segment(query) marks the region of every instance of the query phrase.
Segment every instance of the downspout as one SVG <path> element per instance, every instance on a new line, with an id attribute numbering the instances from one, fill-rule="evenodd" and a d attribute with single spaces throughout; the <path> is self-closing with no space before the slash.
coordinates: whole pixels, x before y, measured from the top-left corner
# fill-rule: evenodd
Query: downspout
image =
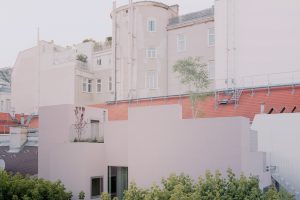
<path id="1" fill-rule="evenodd" d="M 166 32 L 167 35 L 166 36 L 167 41 L 166 42 L 166 59 L 167 57 L 166 62 L 167 67 L 166 65 L 167 70 L 166 77 L 167 78 L 166 83 L 167 83 L 166 86 L 166 96 L 170 95 L 169 94 L 169 58 L 168 51 L 169 53 L 168 48 L 169 48 L 168 35 L 169 31 L 167 27 Z"/>
<path id="2" fill-rule="evenodd" d="M 226 62 L 227 70 L 227 74 L 226 87 L 228 91 L 229 87 L 229 40 L 228 42 L 229 38 L 229 32 L 228 34 L 229 30 L 228 31 L 229 23 L 228 21 L 230 20 L 228 19 L 229 13 L 228 15 L 229 9 L 229 1 L 227 0 L 226 3 Z"/>
<path id="3" fill-rule="evenodd" d="M 114 50 L 114 73 L 115 87 L 115 91 L 114 100 L 116 103 L 117 99 L 117 34 L 116 17 L 116 12 L 115 14 L 116 6 L 116 1 L 113 1 L 113 11 L 112 15 L 114 24 L 113 23 L 114 29 L 113 38 L 114 42 L 113 46 Z"/>

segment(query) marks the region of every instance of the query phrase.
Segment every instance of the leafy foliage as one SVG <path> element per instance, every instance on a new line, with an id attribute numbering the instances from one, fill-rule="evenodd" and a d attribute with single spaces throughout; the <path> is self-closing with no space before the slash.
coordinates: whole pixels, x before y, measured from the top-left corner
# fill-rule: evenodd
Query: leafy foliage
<path id="1" fill-rule="evenodd" d="M 186 85 L 194 87 L 192 92 L 191 90 L 189 95 L 193 114 L 193 118 L 199 117 L 198 102 L 203 101 L 207 98 L 206 97 L 210 95 L 210 93 L 203 93 L 202 89 L 203 90 L 206 90 L 209 86 L 210 83 L 208 75 L 207 65 L 204 63 L 202 63 L 200 58 L 199 57 L 197 58 L 189 57 L 187 58 L 182 60 L 178 60 L 174 66 L 173 67 L 173 71 L 178 74 L 178 76 L 181 82 L 182 83 Z"/>
<path id="2" fill-rule="evenodd" d="M 0 171 L 0 200 L 7 200 L 11 199 L 16 200 L 33 200 L 31 199 L 38 200 L 70 200 L 72 197 L 72 193 L 66 191 L 64 185 L 59 181 L 53 183 L 42 179 L 36 178 L 25 177 L 19 174 L 13 175 L 8 173 L 4 171 Z"/>
<path id="3" fill-rule="evenodd" d="M 178 60 L 173 67 L 174 72 L 179 74 L 180 81 L 184 84 L 192 86 L 197 90 L 206 89 L 209 85 L 209 80 L 208 75 L 207 66 L 204 62 L 203 64 L 198 56 L 197 58 L 190 57 L 187 58 L 182 60 Z"/>
<path id="4" fill-rule="evenodd" d="M 76 60 L 80 61 L 84 63 L 88 63 L 87 62 L 88 57 L 86 55 L 82 54 L 78 54 L 76 58 Z"/>
<path id="5" fill-rule="evenodd" d="M 82 191 L 81 191 L 78 196 L 78 197 L 80 200 L 84 200 L 85 198 L 85 193 Z"/>
<path id="6" fill-rule="evenodd" d="M 144 189 L 137 187 L 136 183 L 131 183 L 128 189 L 125 193 L 125 200 L 293 200 L 294 198 L 286 192 L 277 192 L 273 186 L 264 194 L 259 187 L 259 180 L 254 177 L 247 177 L 242 174 L 240 177 L 236 177 L 232 170 L 227 170 L 227 177 L 223 177 L 221 173 L 217 171 L 214 175 L 208 171 L 205 176 L 205 178 L 199 178 L 197 183 L 188 176 L 184 174 L 179 175 L 171 174 L 168 179 L 162 179 L 161 183 L 161 187 L 154 185 L 149 189 Z M 102 200 L 111 200 L 109 194 L 103 193 L 101 197 Z"/>
<path id="7" fill-rule="evenodd" d="M 5 69 L 0 69 L 0 79 L 4 82 L 9 86 L 11 85 L 11 78 L 12 72 L 12 68 L 3 68 Z"/>

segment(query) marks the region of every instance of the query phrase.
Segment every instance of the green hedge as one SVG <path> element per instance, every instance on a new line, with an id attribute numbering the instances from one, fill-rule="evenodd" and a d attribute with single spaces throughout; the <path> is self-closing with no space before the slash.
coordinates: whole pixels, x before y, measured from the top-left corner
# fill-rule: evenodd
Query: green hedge
<path id="1" fill-rule="evenodd" d="M 146 189 L 139 188 L 136 184 L 132 183 L 130 185 L 128 191 L 125 192 L 125 200 L 294 200 L 293 196 L 283 191 L 277 192 L 274 186 L 271 186 L 264 194 L 259 187 L 259 180 L 254 177 L 248 177 L 241 175 L 238 179 L 231 170 L 228 170 L 226 179 L 222 177 L 221 173 L 217 172 L 214 175 L 207 171 L 205 178 L 199 178 L 197 182 L 193 181 L 189 176 L 182 174 L 178 176 L 176 175 L 172 175 L 167 179 L 162 179 L 161 183 L 161 187 L 154 185 L 150 188 Z M 110 196 L 106 193 L 102 193 L 102 200 L 111 200 Z"/>
<path id="2" fill-rule="evenodd" d="M 0 200 L 58 200 L 69 200 L 73 197 L 71 192 L 66 192 L 64 185 L 60 181 L 54 182 L 47 181 L 43 179 L 35 178 L 31 178 L 27 176 L 23 176 L 19 174 L 13 175 L 6 172 L 0 170 Z"/>

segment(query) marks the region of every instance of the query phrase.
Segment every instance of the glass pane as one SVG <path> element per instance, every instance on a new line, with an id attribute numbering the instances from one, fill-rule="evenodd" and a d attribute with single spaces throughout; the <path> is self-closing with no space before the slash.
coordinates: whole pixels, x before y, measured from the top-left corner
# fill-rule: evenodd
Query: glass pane
<path id="1" fill-rule="evenodd" d="M 100 195 L 100 178 L 92 178 L 92 186 L 91 190 L 92 188 L 91 195 L 93 197 L 95 197 Z"/>

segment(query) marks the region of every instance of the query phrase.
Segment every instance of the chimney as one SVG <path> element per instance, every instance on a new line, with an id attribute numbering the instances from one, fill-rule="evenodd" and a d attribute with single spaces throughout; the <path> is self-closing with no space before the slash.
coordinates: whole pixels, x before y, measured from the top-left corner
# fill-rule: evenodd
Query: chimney
<path id="1" fill-rule="evenodd" d="M 176 14 L 177 16 L 179 13 L 179 6 L 180 5 L 177 4 L 169 6 L 169 9 L 173 10 Z"/>
<path id="2" fill-rule="evenodd" d="M 23 112 L 20 117 L 20 121 L 21 125 L 24 125 L 25 124 L 25 120 Z"/>
<path id="3" fill-rule="evenodd" d="M 260 114 L 263 114 L 265 110 L 265 103 L 263 102 L 261 102 L 260 107 Z"/>

